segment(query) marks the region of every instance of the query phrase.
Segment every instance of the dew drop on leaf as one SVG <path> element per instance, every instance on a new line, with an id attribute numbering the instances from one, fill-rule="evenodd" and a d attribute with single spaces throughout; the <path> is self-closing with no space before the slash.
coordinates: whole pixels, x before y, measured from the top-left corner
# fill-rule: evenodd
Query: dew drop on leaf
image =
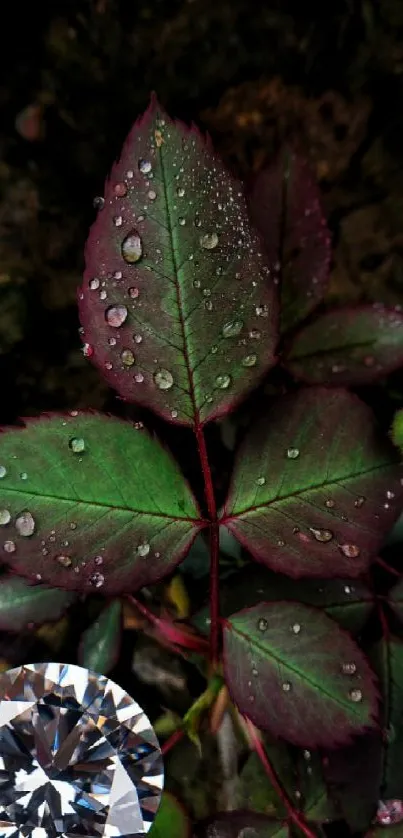
<path id="1" fill-rule="evenodd" d="M 285 692 L 289 692 L 291 689 L 291 683 L 288 681 L 286 681 L 282 683 L 282 690 Z"/>
<path id="2" fill-rule="evenodd" d="M 137 383 L 141 383 L 144 381 L 144 377 L 142 373 L 141 374 L 140 372 L 135 374 L 134 378 L 136 382 Z"/>
<path id="3" fill-rule="evenodd" d="M 303 752 L 303 756 L 306 761 L 309 761 L 311 758 L 311 752 L 308 750 L 304 750 Z"/>
<path id="4" fill-rule="evenodd" d="M 268 312 L 269 310 L 267 304 L 263 304 L 258 306 L 255 309 L 256 315 L 262 317 L 266 317 L 268 316 Z"/>
<path id="5" fill-rule="evenodd" d="M 287 449 L 287 458 L 290 459 L 297 459 L 299 456 L 300 452 L 298 448 L 291 447 Z"/>
<path id="6" fill-rule="evenodd" d="M 185 193 L 185 189 L 182 187 L 178 187 L 176 191 L 178 196 L 181 197 L 183 197 Z"/>
<path id="7" fill-rule="evenodd" d="M 89 286 L 90 290 L 98 290 L 99 286 L 100 286 L 100 282 L 98 278 L 92 278 L 89 282 Z"/>
<path id="8" fill-rule="evenodd" d="M 123 220 L 122 216 L 120 215 L 113 217 L 113 222 L 116 227 L 118 227 L 122 226 Z"/>
<path id="9" fill-rule="evenodd" d="M 125 183 L 123 182 L 119 182 L 115 184 L 114 188 L 114 192 L 117 197 L 123 197 L 126 195 L 127 191 L 127 187 Z"/>
<path id="10" fill-rule="evenodd" d="M 222 374 L 224 375 L 219 375 L 216 377 L 215 382 L 218 388 L 222 389 L 226 389 L 230 386 L 231 382 L 231 376 L 228 374 Z"/>
<path id="11" fill-rule="evenodd" d="M 16 547 L 15 543 L 11 540 L 7 540 L 4 544 L 4 549 L 7 553 L 11 553 L 15 552 L 16 548 Z"/>
<path id="12" fill-rule="evenodd" d="M 94 353 L 94 349 L 93 346 L 88 343 L 85 343 L 83 347 L 83 355 L 86 357 L 92 357 Z"/>
<path id="13" fill-rule="evenodd" d="M 141 259 L 143 252 L 142 241 L 139 234 L 136 230 L 132 230 L 123 240 L 121 248 L 123 259 L 129 264 L 135 264 Z"/>
<path id="14" fill-rule="evenodd" d="M 222 329 L 222 334 L 224 338 L 229 338 L 238 336 L 241 332 L 243 327 L 243 321 L 239 320 L 233 320 L 225 323 Z"/>
<path id="15" fill-rule="evenodd" d="M 311 527 L 309 529 L 312 534 L 317 541 L 323 543 L 327 543 L 333 539 L 333 534 L 331 530 L 325 529 L 319 529 Z"/>
<path id="16" fill-rule="evenodd" d="M 342 553 L 348 558 L 357 558 L 360 554 L 360 550 L 358 546 L 353 544 L 342 544 L 344 545 L 339 545 L 339 547 Z"/>
<path id="17" fill-rule="evenodd" d="M 135 343 L 140 344 L 142 341 L 143 340 L 142 335 L 138 334 L 135 334 L 133 337 Z"/>
<path id="18" fill-rule="evenodd" d="M 26 537 L 32 536 L 35 530 L 35 522 L 33 517 L 31 513 L 27 510 L 19 515 L 16 520 L 16 527 L 17 531 L 21 536 Z"/>
<path id="19" fill-rule="evenodd" d="M 361 508 L 365 502 L 365 497 L 361 496 L 354 501 L 354 506 L 357 508 Z"/>
<path id="20" fill-rule="evenodd" d="M 104 198 L 100 196 L 96 196 L 93 200 L 93 205 L 94 209 L 99 210 L 103 209 L 105 202 Z"/>
<path id="21" fill-rule="evenodd" d="M 105 320 L 111 327 L 118 328 L 124 323 L 127 317 L 128 313 L 126 306 L 122 305 L 112 305 L 107 308 L 105 312 Z"/>
<path id="22" fill-rule="evenodd" d="M 325 506 L 328 508 L 334 508 L 335 504 L 334 500 L 330 499 L 327 499 L 325 502 Z"/>
<path id="23" fill-rule="evenodd" d="M 252 329 L 249 333 L 249 337 L 252 339 L 257 340 L 259 340 L 261 336 L 261 332 L 260 331 L 256 329 Z"/>
<path id="24" fill-rule="evenodd" d="M 103 557 L 98 555 L 94 557 L 94 561 L 95 565 L 99 566 L 103 564 Z"/>
<path id="25" fill-rule="evenodd" d="M 355 663 L 353 662 L 343 662 L 341 666 L 342 673 L 347 675 L 351 675 L 355 674 L 357 668 Z"/>
<path id="26" fill-rule="evenodd" d="M 218 236 L 216 232 L 208 233 L 200 237 L 200 243 L 201 247 L 208 250 L 212 250 L 217 246 L 218 242 Z"/>
<path id="27" fill-rule="evenodd" d="M 301 629 L 301 625 L 298 623 L 294 623 L 291 628 L 292 628 L 292 632 L 296 635 L 297 635 L 300 633 Z"/>
<path id="28" fill-rule="evenodd" d="M 395 493 L 389 490 L 386 492 L 386 496 L 388 500 L 394 499 L 395 495 Z"/>
<path id="29" fill-rule="evenodd" d="M 139 289 L 134 287 L 130 287 L 128 290 L 129 296 L 133 299 L 134 299 L 138 298 L 139 294 Z"/>
<path id="30" fill-rule="evenodd" d="M 156 385 L 160 390 L 168 390 L 172 388 L 174 381 L 172 374 L 170 371 L 164 368 L 160 368 L 159 370 L 154 373 L 153 378 Z"/>
<path id="31" fill-rule="evenodd" d="M 346 594 L 350 594 L 352 592 L 352 588 L 350 586 L 346 585 L 345 587 L 344 585 L 344 591 Z"/>
<path id="32" fill-rule="evenodd" d="M 2 465 L 0 465 L 0 479 L 4 478 L 6 476 L 7 472 L 6 468 Z"/>
<path id="33" fill-rule="evenodd" d="M 71 566 L 72 562 L 71 558 L 69 556 L 61 554 L 56 556 L 55 559 L 57 563 L 66 568 Z"/>
<path id="34" fill-rule="evenodd" d="M 156 190 L 149 190 L 148 194 L 148 198 L 153 201 L 154 200 L 156 199 L 157 195 L 155 191 Z"/>
<path id="35" fill-rule="evenodd" d="M 362 701 L 362 692 L 359 688 L 354 688 L 349 691 L 349 696 L 354 703 L 358 703 Z"/>
<path id="36" fill-rule="evenodd" d="M 9 523 L 11 519 L 11 515 L 8 509 L 1 509 L 0 512 L 0 525 L 5 525 Z"/>
<path id="37" fill-rule="evenodd" d="M 257 362 L 257 357 L 255 354 L 251 354 L 244 357 L 241 362 L 243 366 L 248 368 L 251 367 L 255 366 Z"/>
<path id="38" fill-rule="evenodd" d="M 150 544 L 147 542 L 143 542 L 137 546 L 137 554 L 142 557 L 144 557 L 148 555 L 150 551 Z"/>
<path id="39" fill-rule="evenodd" d="M 133 366 L 135 362 L 135 358 L 133 352 L 129 349 L 124 349 L 121 354 L 121 359 L 124 366 L 129 367 Z"/>
<path id="40" fill-rule="evenodd" d="M 74 437 L 69 440 L 69 447 L 73 453 L 79 454 L 83 452 L 85 449 L 85 442 L 83 438 L 79 437 Z"/>
<path id="41" fill-rule="evenodd" d="M 268 626 L 268 620 L 265 618 L 259 618 L 257 626 L 259 631 L 264 632 L 267 630 Z"/>
<path id="42" fill-rule="evenodd" d="M 376 817 L 376 822 L 383 826 L 395 825 L 403 820 L 403 801 L 396 799 L 391 799 L 393 800 L 379 801 Z"/>
<path id="43" fill-rule="evenodd" d="M 138 163 L 138 167 L 140 172 L 143 174 L 147 174 L 151 172 L 152 166 L 151 162 L 147 160 L 144 159 L 140 159 Z"/>
<path id="44" fill-rule="evenodd" d="M 97 588 L 102 587 L 103 583 L 104 585 L 105 578 L 103 574 L 97 571 L 98 572 L 96 572 L 90 576 L 90 584 Z"/>
<path id="45" fill-rule="evenodd" d="M 21 474 L 20 472 L 20 477 L 22 480 L 26 480 L 28 478 L 28 474 L 26 472 L 22 472 Z"/>
<path id="46" fill-rule="evenodd" d="M 256 484 L 259 486 L 263 486 L 266 482 L 266 480 L 264 476 L 261 476 L 256 479 Z"/>

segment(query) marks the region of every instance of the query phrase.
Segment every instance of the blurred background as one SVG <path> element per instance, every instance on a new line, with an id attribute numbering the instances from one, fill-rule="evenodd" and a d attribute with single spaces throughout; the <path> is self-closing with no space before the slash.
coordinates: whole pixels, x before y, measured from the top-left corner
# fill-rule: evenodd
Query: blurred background
<path id="1" fill-rule="evenodd" d="M 320 182 L 335 247 L 329 298 L 336 301 L 379 299 L 392 305 L 403 301 L 403 4 L 398 0 L 330 0 L 325 4 L 285 0 L 253 4 L 243 0 L 64 0 L 10 4 L 1 31 L 0 242 L 0 422 L 13 422 L 16 417 L 46 410 L 88 406 L 110 409 L 113 402 L 107 388 L 80 351 L 75 292 L 82 278 L 84 242 L 95 213 L 93 204 L 134 120 L 146 107 L 152 89 L 172 115 L 195 121 L 209 131 L 228 165 L 242 177 L 265 164 L 285 138 L 296 140 L 306 153 Z"/>

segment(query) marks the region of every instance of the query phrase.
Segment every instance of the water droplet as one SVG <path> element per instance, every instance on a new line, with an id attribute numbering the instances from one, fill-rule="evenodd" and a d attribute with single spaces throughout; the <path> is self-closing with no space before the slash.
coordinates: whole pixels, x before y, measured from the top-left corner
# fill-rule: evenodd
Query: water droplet
<path id="1" fill-rule="evenodd" d="M 107 293 L 105 289 L 101 290 L 99 296 L 101 300 L 103 300 L 107 298 Z"/>
<path id="2" fill-rule="evenodd" d="M 103 557 L 99 555 L 98 555 L 94 557 L 94 561 L 95 565 L 99 566 L 103 564 Z"/>
<path id="3" fill-rule="evenodd" d="M 335 504 L 335 501 L 331 499 L 327 499 L 325 502 L 325 506 L 328 508 L 334 508 Z"/>
<path id="4" fill-rule="evenodd" d="M 394 499 L 395 495 L 395 493 L 389 490 L 386 492 L 386 496 L 388 500 Z"/>
<path id="5" fill-rule="evenodd" d="M 211 300 L 206 300 L 204 304 L 206 310 L 211 311 L 213 310 L 213 304 Z"/>
<path id="6" fill-rule="evenodd" d="M 317 529 L 310 526 L 309 530 L 317 541 L 323 543 L 327 543 L 333 539 L 333 534 L 331 530 L 325 529 Z"/>
<path id="7" fill-rule="evenodd" d="M 141 343 L 143 339 L 142 335 L 138 334 L 135 334 L 133 337 L 134 340 L 136 344 L 140 344 Z"/>
<path id="8" fill-rule="evenodd" d="M 6 476 L 7 472 L 6 468 L 2 465 L 0 465 L 0 479 L 4 478 Z"/>
<path id="9" fill-rule="evenodd" d="M 287 449 L 287 458 L 292 459 L 296 459 L 300 456 L 300 452 L 298 448 L 291 447 Z"/>
<path id="10" fill-rule="evenodd" d="M 357 508 L 361 508 L 365 502 L 365 497 L 361 496 L 354 501 L 354 506 Z"/>
<path id="11" fill-rule="evenodd" d="M 251 354 L 244 357 L 241 362 L 243 366 L 248 368 L 251 367 L 255 366 L 257 362 L 257 357 L 255 354 Z"/>
<path id="12" fill-rule="evenodd" d="M 282 690 L 285 692 L 289 692 L 291 689 L 291 683 L 288 681 L 286 681 L 282 683 Z"/>
<path id="13" fill-rule="evenodd" d="M 111 346 L 115 346 L 117 343 L 117 339 L 115 337 L 112 337 L 108 338 L 108 344 Z"/>
<path id="14" fill-rule="evenodd" d="M 143 542 L 137 546 L 137 551 L 136 551 L 139 556 L 144 557 L 148 555 L 150 551 L 150 544 L 147 542 Z"/>
<path id="15" fill-rule="evenodd" d="M 222 329 L 222 334 L 224 338 L 229 338 L 238 336 L 241 332 L 243 327 L 243 321 L 239 320 L 233 320 L 225 323 Z"/>
<path id="16" fill-rule="evenodd" d="M 379 801 L 376 817 L 376 822 L 383 826 L 388 826 L 400 823 L 403 819 L 403 801 L 396 799 L 390 799 L 392 800 Z"/>
<path id="17" fill-rule="evenodd" d="M 355 674 L 357 668 L 355 663 L 353 662 L 343 662 L 341 666 L 342 673 L 347 675 L 351 675 Z"/>
<path id="18" fill-rule="evenodd" d="M 231 382 L 231 376 L 227 374 L 223 374 L 225 375 L 218 375 L 215 380 L 215 382 L 218 388 L 222 389 L 226 389 L 230 386 Z"/>
<path id="19" fill-rule="evenodd" d="M 56 555 L 55 560 L 63 567 L 70 567 L 72 563 L 72 559 L 69 556 L 65 555 Z"/>
<path id="20" fill-rule="evenodd" d="M 9 540 L 4 543 L 4 549 L 7 553 L 11 553 L 15 551 L 16 550 L 16 546 L 14 542 L 10 540 Z"/>
<path id="21" fill-rule="evenodd" d="M 139 372 L 135 374 L 134 378 L 137 383 L 142 383 L 144 380 L 144 375 L 141 373 Z"/>
<path id="22" fill-rule="evenodd" d="M 94 349 L 93 346 L 88 343 L 85 343 L 82 350 L 85 357 L 92 357 L 94 353 Z"/>
<path id="23" fill-rule="evenodd" d="M 173 419 L 177 418 L 178 414 L 178 411 L 176 409 L 172 409 L 171 412 L 171 416 Z"/>
<path id="24" fill-rule="evenodd" d="M 114 188 L 114 192 L 117 197 L 123 197 L 126 195 L 127 191 L 127 187 L 125 183 L 123 182 L 119 182 L 115 184 Z"/>
<path id="25" fill-rule="evenodd" d="M 360 550 L 358 546 L 353 544 L 342 544 L 344 545 L 339 545 L 339 547 L 341 551 L 346 557 L 351 558 L 357 558 L 360 554 Z"/>
<path id="26" fill-rule="evenodd" d="M 311 752 L 307 749 L 303 751 L 303 756 L 306 761 L 309 761 L 311 758 Z"/>
<path id="27" fill-rule="evenodd" d="M 265 618 L 260 618 L 258 621 L 257 626 L 259 631 L 264 632 L 267 630 L 268 626 L 268 620 Z"/>
<path id="28" fill-rule="evenodd" d="M 0 525 L 7 525 L 10 521 L 11 519 L 11 515 L 8 509 L 1 509 L 0 512 Z"/>
<path id="29" fill-rule="evenodd" d="M 262 317 L 267 317 L 268 315 L 268 306 L 265 304 L 261 304 L 255 308 L 256 315 Z"/>
<path id="30" fill-rule="evenodd" d="M 139 294 L 139 289 L 135 287 L 130 287 L 128 290 L 129 296 L 133 299 L 134 299 L 138 298 Z"/>
<path id="31" fill-rule="evenodd" d="M 346 585 L 344 587 L 344 592 L 349 595 L 352 591 L 352 588 L 350 586 Z"/>
<path id="32" fill-rule="evenodd" d="M 120 215 L 113 217 L 113 222 L 116 227 L 118 227 L 122 226 L 123 220 L 122 216 Z"/>
<path id="33" fill-rule="evenodd" d="M 121 270 L 116 270 L 113 275 L 114 279 L 119 280 L 121 280 L 123 275 Z"/>
<path id="34" fill-rule="evenodd" d="M 135 264 L 141 259 L 143 252 L 142 241 L 138 232 L 133 229 L 123 240 L 121 248 L 123 259 L 129 264 Z"/>
<path id="35" fill-rule="evenodd" d="M 129 349 L 124 349 L 121 354 L 121 359 L 124 366 L 129 367 L 133 366 L 135 362 L 135 358 L 133 352 Z"/>
<path id="36" fill-rule="evenodd" d="M 179 217 L 178 221 L 180 226 L 185 226 L 186 224 L 186 219 L 183 217 Z"/>
<path id="37" fill-rule="evenodd" d="M 97 571 L 91 575 L 89 580 L 91 585 L 97 588 L 102 587 L 103 583 L 104 585 L 105 578 L 103 574 Z"/>
<path id="38" fill-rule="evenodd" d="M 99 288 L 100 284 L 100 283 L 99 279 L 95 277 L 96 278 L 92 278 L 89 282 L 89 286 L 90 290 L 96 290 Z"/>
<path id="39" fill-rule="evenodd" d="M 266 478 L 263 476 L 256 478 L 256 484 L 259 486 L 263 486 L 266 482 Z"/>
<path id="40" fill-rule="evenodd" d="M 27 509 L 19 515 L 16 520 L 16 527 L 17 531 L 21 536 L 26 537 L 32 536 L 35 530 L 35 522 L 33 516 Z"/>
<path id="41" fill-rule="evenodd" d="M 178 187 L 176 191 L 178 196 L 181 197 L 183 197 L 185 193 L 185 189 L 182 187 Z"/>
<path id="42" fill-rule="evenodd" d="M 138 163 L 138 167 L 140 172 L 143 174 L 147 174 L 151 172 L 152 166 L 151 162 L 147 160 L 144 159 L 140 159 Z"/>
<path id="43" fill-rule="evenodd" d="M 213 233 L 208 233 L 201 236 L 199 241 L 202 248 L 209 250 L 213 249 L 217 246 L 218 242 L 218 236 L 216 232 L 211 232 Z"/>
<path id="44" fill-rule="evenodd" d="M 148 198 L 153 201 L 154 200 L 156 199 L 157 195 L 155 191 L 156 190 L 149 190 L 148 193 Z"/>
<path id="45" fill-rule="evenodd" d="M 261 333 L 260 331 L 256 329 L 252 329 L 249 333 L 249 337 L 252 339 L 257 340 L 261 338 Z"/>
<path id="46" fill-rule="evenodd" d="M 292 626 L 292 632 L 297 635 L 300 633 L 301 629 L 301 625 L 298 623 L 294 623 Z"/>
<path id="47" fill-rule="evenodd" d="M 20 475 L 20 479 L 25 480 L 27 480 L 28 476 L 29 475 L 25 472 L 21 472 Z"/>
<path id="48" fill-rule="evenodd" d="M 107 308 L 105 312 L 105 320 L 111 327 L 118 328 L 124 323 L 127 317 L 128 313 L 126 306 L 122 305 L 114 305 Z"/>
<path id="49" fill-rule="evenodd" d="M 105 202 L 104 198 L 100 196 L 96 196 L 93 200 L 93 205 L 94 209 L 99 210 L 103 209 Z"/>
<path id="50" fill-rule="evenodd" d="M 160 368 L 159 370 L 154 373 L 153 378 L 156 385 L 160 390 L 168 390 L 172 388 L 174 381 L 172 374 L 170 371 L 164 368 Z"/>
<path id="51" fill-rule="evenodd" d="M 72 452 L 77 454 L 82 453 L 85 449 L 85 442 L 83 438 L 78 438 L 74 437 L 69 440 L 69 448 L 70 448 Z"/>
<path id="52" fill-rule="evenodd" d="M 362 697 L 362 692 L 359 688 L 354 688 L 349 691 L 349 696 L 354 703 L 358 703 L 362 701 L 363 695 Z"/>

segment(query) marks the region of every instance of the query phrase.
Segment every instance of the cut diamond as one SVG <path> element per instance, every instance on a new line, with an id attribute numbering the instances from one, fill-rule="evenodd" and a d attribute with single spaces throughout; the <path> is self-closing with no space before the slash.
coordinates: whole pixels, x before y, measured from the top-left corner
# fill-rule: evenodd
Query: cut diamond
<path id="1" fill-rule="evenodd" d="M 0 674 L 0 838 L 106 838 L 142 836 L 149 831 L 160 802 L 163 783 L 163 763 L 158 741 L 149 721 L 139 705 L 122 689 L 108 678 L 78 666 L 55 663 L 43 663 L 19 667 Z"/>

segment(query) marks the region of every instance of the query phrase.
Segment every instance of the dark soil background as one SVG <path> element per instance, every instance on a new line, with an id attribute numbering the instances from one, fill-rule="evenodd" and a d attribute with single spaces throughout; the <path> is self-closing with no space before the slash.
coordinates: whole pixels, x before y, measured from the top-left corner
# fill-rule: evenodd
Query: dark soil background
<path id="1" fill-rule="evenodd" d="M 186 0 L 41 0 L 35 4 L 15 0 L 3 8 L 0 37 L 0 382 L 0 424 L 45 411 L 90 407 L 118 412 L 123 409 L 81 351 L 75 293 L 82 279 L 84 242 L 95 214 L 93 204 L 134 120 L 146 107 L 153 89 L 171 115 L 194 121 L 209 131 L 228 165 L 244 177 L 268 162 L 285 138 L 297 142 L 308 157 L 320 183 L 335 247 L 328 302 L 377 301 L 403 306 L 403 2 L 393 0 L 328 0 L 324 3 L 296 0 Z M 206 757 L 195 782 L 195 749 L 188 741 L 171 755 L 171 785 L 189 797 L 195 814 L 206 814 L 217 781 Z M 0 653 L 15 661 L 24 659 L 26 637 L 8 638 L 6 651 L 0 636 Z M 402 406 L 403 373 L 397 373 L 388 381 L 389 394 Z M 45 647 L 57 649 L 57 637 L 46 629 L 42 637 Z M 117 665 L 116 679 L 129 686 L 126 663 Z M 152 652 L 147 648 L 142 660 L 148 662 Z M 133 655 L 131 639 L 126 654 Z"/>

